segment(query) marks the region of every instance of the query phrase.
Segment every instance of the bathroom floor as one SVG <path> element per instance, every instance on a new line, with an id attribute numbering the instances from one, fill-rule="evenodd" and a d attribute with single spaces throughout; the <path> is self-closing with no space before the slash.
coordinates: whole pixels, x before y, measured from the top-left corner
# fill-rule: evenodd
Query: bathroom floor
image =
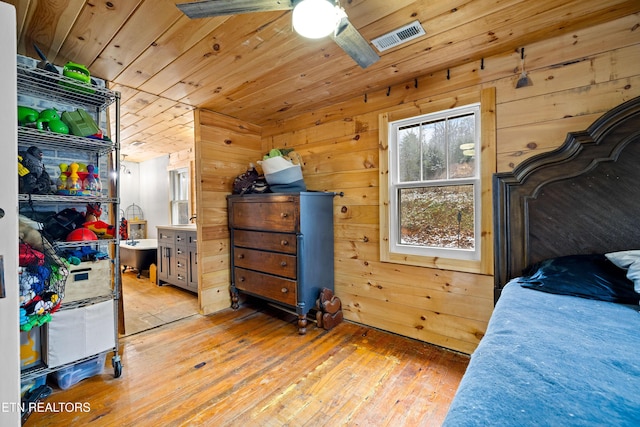
<path id="1" fill-rule="evenodd" d="M 125 321 L 125 336 L 134 334 L 194 315 L 198 313 L 198 298 L 196 294 L 181 289 L 170 285 L 158 286 L 143 274 L 139 279 L 135 270 L 129 270 L 122 274 L 122 284 Z"/>

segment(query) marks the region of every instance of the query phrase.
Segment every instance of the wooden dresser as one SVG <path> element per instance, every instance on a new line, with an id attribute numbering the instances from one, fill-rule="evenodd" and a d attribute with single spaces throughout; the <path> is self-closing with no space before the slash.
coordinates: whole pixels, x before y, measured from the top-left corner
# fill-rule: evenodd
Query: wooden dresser
<path id="1" fill-rule="evenodd" d="M 299 192 L 301 193 L 233 195 L 228 197 L 231 257 L 231 285 L 232 307 L 238 309 L 238 292 L 261 298 L 281 307 L 294 309 L 298 316 L 299 334 L 306 334 L 307 314 L 313 308 L 322 288 L 334 289 L 333 193 L 319 192 Z"/>

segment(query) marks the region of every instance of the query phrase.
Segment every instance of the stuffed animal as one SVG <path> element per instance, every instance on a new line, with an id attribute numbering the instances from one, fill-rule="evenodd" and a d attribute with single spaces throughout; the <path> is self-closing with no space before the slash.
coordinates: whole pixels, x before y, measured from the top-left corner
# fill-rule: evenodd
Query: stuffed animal
<path id="1" fill-rule="evenodd" d="M 20 215 L 19 218 L 19 237 L 21 241 L 29 245 L 34 249 L 40 252 L 44 252 L 43 245 L 43 238 L 40 232 L 36 227 L 36 223 L 24 216 Z"/>
<path id="2" fill-rule="evenodd" d="M 43 163 L 43 153 L 37 146 L 31 146 L 25 151 L 18 152 L 23 167 L 29 171 L 25 176 L 19 176 L 19 192 L 25 194 L 50 194 L 52 183 Z"/>
<path id="3" fill-rule="evenodd" d="M 102 210 L 101 205 L 100 203 L 89 203 L 86 207 L 85 222 L 94 222 L 99 220 L 102 214 Z"/>

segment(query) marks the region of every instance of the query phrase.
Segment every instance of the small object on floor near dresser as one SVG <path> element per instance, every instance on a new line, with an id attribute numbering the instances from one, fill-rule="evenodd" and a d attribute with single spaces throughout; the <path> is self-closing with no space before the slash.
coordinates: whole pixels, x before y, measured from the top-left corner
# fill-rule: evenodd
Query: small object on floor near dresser
<path id="1" fill-rule="evenodd" d="M 316 310 L 317 308 L 316 316 L 317 326 L 325 329 L 328 331 L 343 321 L 343 314 L 341 308 L 341 302 L 339 298 L 335 296 L 331 290 L 327 288 L 323 288 L 320 293 L 319 299 L 316 302 Z"/>

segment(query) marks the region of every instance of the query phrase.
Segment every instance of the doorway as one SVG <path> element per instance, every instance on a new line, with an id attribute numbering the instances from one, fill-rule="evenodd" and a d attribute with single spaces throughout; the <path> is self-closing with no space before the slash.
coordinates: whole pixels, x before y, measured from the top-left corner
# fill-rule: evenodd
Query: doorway
<path id="1" fill-rule="evenodd" d="M 125 332 L 122 336 L 129 336 L 198 314 L 198 297 L 193 293 L 170 285 L 158 286 L 149 276 L 148 272 L 143 272 L 139 277 L 136 271 L 129 269 L 121 274 L 122 294 L 124 309 Z"/>

